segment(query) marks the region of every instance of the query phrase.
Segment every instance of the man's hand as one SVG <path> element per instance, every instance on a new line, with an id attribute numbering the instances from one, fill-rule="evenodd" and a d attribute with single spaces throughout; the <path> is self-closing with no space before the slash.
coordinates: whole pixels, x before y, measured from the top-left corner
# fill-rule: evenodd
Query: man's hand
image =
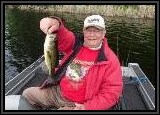
<path id="1" fill-rule="evenodd" d="M 65 107 L 61 107 L 58 109 L 56 110 L 74 110 L 74 107 L 63 106 Z"/>
<path id="2" fill-rule="evenodd" d="M 85 108 L 83 104 L 81 104 L 75 103 L 76 107 L 71 107 L 67 106 L 61 107 L 58 109 L 56 110 L 85 110 Z"/>
<path id="3" fill-rule="evenodd" d="M 76 107 L 75 106 L 74 110 L 85 110 L 85 108 L 83 104 L 81 104 L 75 103 Z"/>
<path id="4" fill-rule="evenodd" d="M 59 29 L 59 25 L 60 25 L 58 20 L 53 18 L 46 17 L 46 18 L 41 19 L 40 22 L 40 28 L 43 32 L 47 34 L 47 32 L 50 33 L 57 31 Z"/>

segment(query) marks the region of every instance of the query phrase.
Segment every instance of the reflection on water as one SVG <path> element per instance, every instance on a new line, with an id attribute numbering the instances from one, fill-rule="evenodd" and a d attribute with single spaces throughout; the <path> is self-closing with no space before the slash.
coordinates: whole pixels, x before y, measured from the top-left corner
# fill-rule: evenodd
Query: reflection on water
<path id="1" fill-rule="evenodd" d="M 44 38 L 43 40 L 44 35 L 39 30 L 39 19 L 43 16 L 37 14 L 33 12 L 22 12 L 16 9 L 12 11 L 6 11 L 5 20 L 5 80 L 7 81 L 28 66 L 34 61 L 41 55 L 42 55 L 43 48 L 43 44 Z"/>
<path id="2" fill-rule="evenodd" d="M 112 49 L 114 49 L 115 53 L 118 55 L 120 60 L 123 65 L 128 65 L 126 64 L 130 62 L 133 63 L 139 63 L 140 66 L 144 72 L 150 79 L 153 83 L 154 85 L 155 77 L 155 29 L 154 20 L 139 20 L 141 21 L 129 20 L 125 19 L 125 21 L 118 21 L 112 20 L 108 22 L 107 29 L 108 40 L 111 45 Z"/>
<path id="3" fill-rule="evenodd" d="M 30 11 L 31 12 L 26 12 L 18 10 L 9 10 L 5 12 L 5 80 L 7 81 L 16 75 L 32 63 L 39 57 L 43 54 L 44 33 L 41 32 L 39 28 L 39 23 L 40 19 L 47 16 L 54 15 L 58 16 L 63 19 L 69 29 L 75 32 L 81 32 L 83 25 L 83 21 L 86 15 L 82 15 L 78 14 L 76 15 L 63 13 L 59 14 L 54 12 L 51 14 L 34 12 Z M 155 27 L 154 20 L 131 19 L 118 17 L 116 18 L 107 17 L 105 21 L 106 21 L 107 32 L 106 35 L 108 39 L 109 44 L 114 51 L 119 57 L 120 61 L 122 65 L 126 65 L 130 62 L 134 63 L 138 63 L 143 70 L 145 74 L 149 77 L 153 84 L 155 80 Z"/>

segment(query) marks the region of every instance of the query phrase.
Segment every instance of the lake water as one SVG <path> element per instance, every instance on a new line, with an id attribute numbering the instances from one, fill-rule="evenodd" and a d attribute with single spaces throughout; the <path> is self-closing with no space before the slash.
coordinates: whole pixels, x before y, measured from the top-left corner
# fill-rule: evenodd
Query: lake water
<path id="1" fill-rule="evenodd" d="M 62 13 L 56 13 L 54 12 L 50 13 L 46 13 L 31 11 L 23 11 L 16 9 L 14 10 L 5 10 L 5 82 L 6 82 L 15 76 L 32 63 L 40 57 L 43 53 L 43 46 L 45 34 L 39 29 L 39 23 L 40 19 L 45 18 L 43 17 L 54 15 L 59 17 L 64 20 L 67 27 L 71 30 L 75 32 L 82 32 L 83 25 L 83 21 L 87 15 L 78 14 Z M 146 74 L 153 84 L 155 84 L 155 56 L 155 20 L 140 19 L 136 19 L 123 17 L 105 17 L 106 27 L 107 27 L 107 31 L 106 35 L 110 46 L 117 55 L 122 65 L 126 66 L 129 63 L 138 63 L 144 72 Z"/>

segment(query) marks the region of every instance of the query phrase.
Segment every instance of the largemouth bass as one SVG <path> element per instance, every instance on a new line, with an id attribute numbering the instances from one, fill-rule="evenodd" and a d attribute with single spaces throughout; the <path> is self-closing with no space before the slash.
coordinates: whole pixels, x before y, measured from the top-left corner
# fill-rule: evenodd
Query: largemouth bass
<path id="1" fill-rule="evenodd" d="M 54 85 L 55 81 L 54 76 L 55 71 L 55 67 L 58 65 L 59 59 L 58 45 L 57 43 L 56 34 L 47 34 L 45 39 L 44 46 L 44 53 L 45 63 L 49 71 L 49 74 L 47 79 L 41 84 L 40 89 L 46 88 L 50 86 L 52 86 L 52 91 L 53 91 L 52 95 L 51 96 L 49 92 L 48 97 L 49 95 L 48 99 L 52 99 L 51 103 L 55 104 L 55 107 L 59 108 L 64 106 L 68 106 L 68 108 L 72 109 L 76 106 L 75 105 L 74 103 L 63 99 L 60 95 L 59 87 L 58 86 L 54 86 L 52 85 Z M 45 90 L 47 91 L 51 90 L 51 89 L 47 89 L 49 90 Z"/>
<path id="2" fill-rule="evenodd" d="M 44 51 L 45 63 L 49 71 L 49 73 L 48 73 L 50 78 L 51 78 L 53 77 L 55 68 L 58 64 L 58 47 L 56 38 L 56 34 L 47 34 L 45 39 L 44 46 Z"/>

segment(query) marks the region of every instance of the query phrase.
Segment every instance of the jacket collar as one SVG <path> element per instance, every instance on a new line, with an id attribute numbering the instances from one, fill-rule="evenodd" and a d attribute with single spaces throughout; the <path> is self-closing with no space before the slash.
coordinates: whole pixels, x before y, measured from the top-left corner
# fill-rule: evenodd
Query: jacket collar
<path id="1" fill-rule="evenodd" d="M 107 61 L 107 57 L 104 51 L 105 50 L 104 46 L 105 47 L 104 41 L 103 40 L 102 46 L 99 51 L 99 52 L 96 62 L 98 62 Z"/>

